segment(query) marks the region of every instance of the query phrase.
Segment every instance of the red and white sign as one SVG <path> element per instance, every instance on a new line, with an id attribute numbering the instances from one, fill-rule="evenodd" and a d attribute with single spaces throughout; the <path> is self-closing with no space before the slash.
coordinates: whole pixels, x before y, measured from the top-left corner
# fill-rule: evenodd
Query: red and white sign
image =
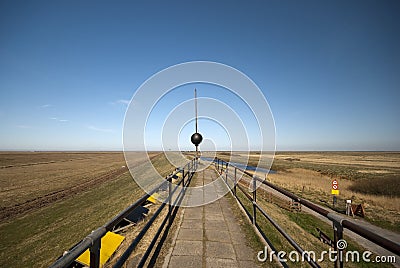
<path id="1" fill-rule="evenodd" d="M 332 181 L 332 194 L 338 195 L 339 193 L 338 181 L 335 179 Z"/>

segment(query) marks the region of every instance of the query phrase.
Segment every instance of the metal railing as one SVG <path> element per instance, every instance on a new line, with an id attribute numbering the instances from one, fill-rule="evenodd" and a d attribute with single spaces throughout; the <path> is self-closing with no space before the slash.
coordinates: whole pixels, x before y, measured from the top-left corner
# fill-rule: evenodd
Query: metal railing
<path id="1" fill-rule="evenodd" d="M 332 221 L 334 236 L 334 250 L 339 254 L 343 250 L 337 247 L 337 241 L 343 238 L 343 229 L 345 228 L 394 253 L 400 256 L 400 245 L 397 243 L 367 229 L 362 226 L 347 219 L 339 214 L 331 212 L 305 199 L 299 197 L 294 194 L 275 185 L 250 173 L 244 169 L 238 167 L 218 158 L 214 158 L 214 163 L 218 172 L 222 177 L 225 173 L 225 182 L 229 187 L 228 179 L 233 182 L 233 186 L 230 191 L 239 203 L 254 226 L 274 252 L 277 252 L 273 245 L 257 223 L 256 219 L 258 210 L 263 217 L 267 219 L 300 254 L 304 254 L 304 249 L 302 249 L 290 235 L 286 233 L 282 227 L 277 224 L 257 202 L 257 190 L 256 183 L 259 182 L 277 191 L 285 196 L 294 200 Z M 238 171 L 250 177 L 252 184 L 252 196 L 238 183 Z M 238 188 L 252 204 L 252 211 L 250 212 L 244 205 L 237 195 Z M 321 267 L 305 254 L 305 260 L 313 267 Z M 335 266 L 343 267 L 343 259 L 336 258 Z M 281 263 L 284 267 L 288 267 L 286 263 L 281 261 Z M 232 172 L 233 168 L 233 176 L 227 174 Z M 231 172 L 229 169 L 231 166 Z"/>
<path id="2" fill-rule="evenodd" d="M 161 189 L 168 188 L 168 195 L 164 201 L 148 221 L 118 260 L 113 267 L 121 267 L 128 259 L 131 254 L 167 204 L 168 204 L 168 212 L 162 222 L 146 251 L 139 262 L 138 267 L 143 267 L 162 231 L 168 222 L 167 228 L 171 225 L 186 191 L 186 188 L 189 184 L 198 165 L 198 161 L 195 157 L 183 167 L 178 169 L 172 174 L 166 177 L 166 180 L 142 196 L 131 205 L 122 211 L 110 221 L 94 231 L 78 243 L 70 250 L 52 264 L 49 268 L 58 268 L 67 267 L 73 263 L 82 253 L 89 249 L 90 255 L 90 268 L 98 268 L 100 265 L 100 258 L 101 238 L 109 231 L 110 231 L 138 207 L 142 205 L 150 196 Z M 182 171 L 182 178 L 173 186 L 171 182 L 173 176 Z M 179 187 L 181 188 L 174 201 L 171 199 Z M 154 264 L 156 256 L 149 261 Z M 166 234 L 161 238 L 165 240 Z M 158 248 L 163 244 L 160 242 Z"/>

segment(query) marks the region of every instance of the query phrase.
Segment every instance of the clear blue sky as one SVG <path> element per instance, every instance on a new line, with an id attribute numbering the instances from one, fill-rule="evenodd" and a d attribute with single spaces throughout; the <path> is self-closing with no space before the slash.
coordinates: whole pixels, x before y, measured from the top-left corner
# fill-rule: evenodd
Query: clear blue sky
<path id="1" fill-rule="evenodd" d="M 0 150 L 110 150 L 122 148 L 122 127 L 126 104 L 140 85 L 153 74 L 169 66 L 188 61 L 203 60 L 220 62 L 235 67 L 253 79 L 262 90 L 270 104 L 276 123 L 277 150 L 400 150 L 400 1 L 366 1 L 246 1 L 236 4 L 232 1 L 158 1 L 48 1 L 0 1 Z"/>

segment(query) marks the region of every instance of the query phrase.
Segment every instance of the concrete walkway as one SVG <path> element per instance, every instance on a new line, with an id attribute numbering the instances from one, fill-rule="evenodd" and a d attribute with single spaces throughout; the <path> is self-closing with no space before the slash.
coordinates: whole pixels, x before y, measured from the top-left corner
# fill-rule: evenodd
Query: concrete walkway
<path id="1" fill-rule="evenodd" d="M 234 207 L 228 199 L 224 196 L 218 200 L 206 205 L 187 208 L 183 209 L 181 220 L 174 238 L 170 252 L 165 259 L 163 267 L 257 267 L 257 252 L 246 245 L 246 237 L 238 222 L 232 210 L 238 210 L 238 207 Z M 201 193 L 192 191 L 188 191 L 184 203 L 189 204 L 195 199 L 209 200 L 210 197 L 218 195 L 222 196 L 226 191 L 226 186 L 222 184 L 222 181 L 218 181 L 216 172 L 211 169 L 206 169 L 198 172 L 191 183 L 191 187 L 207 185 Z"/>

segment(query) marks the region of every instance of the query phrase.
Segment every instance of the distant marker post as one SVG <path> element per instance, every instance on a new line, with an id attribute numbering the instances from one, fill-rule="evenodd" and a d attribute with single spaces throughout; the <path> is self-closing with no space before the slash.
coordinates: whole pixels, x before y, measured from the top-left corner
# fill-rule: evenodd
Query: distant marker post
<path id="1" fill-rule="evenodd" d="M 337 195 L 339 195 L 339 191 L 338 182 L 335 178 L 332 182 L 332 186 L 331 193 L 333 195 L 333 199 L 332 202 L 334 208 L 337 202 Z"/>

